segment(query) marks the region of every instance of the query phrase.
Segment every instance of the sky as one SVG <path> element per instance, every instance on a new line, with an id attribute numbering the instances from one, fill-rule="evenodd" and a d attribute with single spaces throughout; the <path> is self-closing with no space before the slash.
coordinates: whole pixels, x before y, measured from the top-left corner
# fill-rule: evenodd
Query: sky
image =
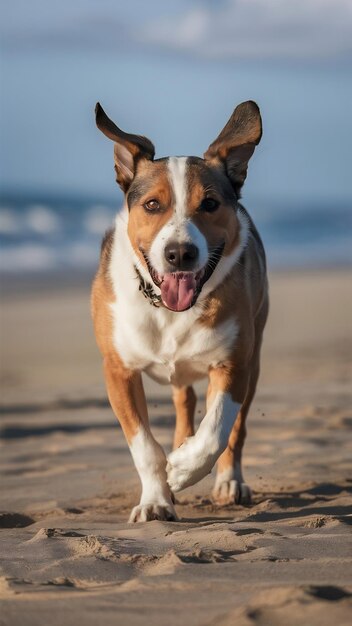
<path id="1" fill-rule="evenodd" d="M 244 196 L 272 200 L 352 202 L 351 150 L 352 128 L 352 0 L 153 0 L 131 0 L 124 2 L 113 0 L 13 0 L 2 1 L 0 35 L 0 127 L 1 149 L 0 185 L 4 191 L 94 195 L 111 198 L 118 194 L 113 171 L 112 145 L 94 126 L 94 105 L 99 100 L 111 118 L 125 131 L 147 135 L 155 143 L 157 156 L 194 154 L 201 156 L 223 127 L 236 105 L 251 98 L 261 107 L 264 128 L 263 139 L 251 162 Z"/>

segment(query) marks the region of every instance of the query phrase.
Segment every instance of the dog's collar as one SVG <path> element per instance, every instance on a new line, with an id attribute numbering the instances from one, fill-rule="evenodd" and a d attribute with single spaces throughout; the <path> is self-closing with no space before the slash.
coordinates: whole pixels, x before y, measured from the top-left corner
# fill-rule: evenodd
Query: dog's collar
<path id="1" fill-rule="evenodd" d="M 136 273 L 136 275 L 139 281 L 139 289 L 152 306 L 157 307 L 161 307 L 161 296 L 156 294 L 151 283 L 148 282 L 144 279 L 136 266 L 134 266 Z"/>

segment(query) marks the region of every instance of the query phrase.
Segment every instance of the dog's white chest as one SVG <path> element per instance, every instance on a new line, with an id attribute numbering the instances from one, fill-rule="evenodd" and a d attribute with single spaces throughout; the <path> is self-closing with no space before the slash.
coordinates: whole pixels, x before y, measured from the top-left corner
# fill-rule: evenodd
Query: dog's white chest
<path id="1" fill-rule="evenodd" d="M 202 311 L 201 301 L 205 294 L 205 287 L 196 304 L 188 310 L 176 313 L 163 307 L 155 308 L 141 294 L 135 268 L 138 261 L 132 249 L 126 230 L 128 212 L 126 208 L 124 213 L 116 219 L 116 231 L 110 269 L 116 300 L 111 306 L 113 321 L 113 343 L 125 366 L 131 369 L 145 372 L 160 383 L 171 383 L 179 386 L 188 385 L 194 381 L 207 375 L 209 367 L 218 365 L 228 358 L 237 338 L 238 327 L 234 316 L 229 317 L 226 321 L 214 327 L 207 327 L 199 321 Z"/>
<path id="2" fill-rule="evenodd" d="M 112 305 L 114 320 L 114 344 L 120 356 L 127 367 L 143 371 L 160 383 L 171 383 L 177 385 L 186 385 L 206 375 L 210 366 L 218 365 L 226 359 L 235 342 L 237 334 L 237 325 L 233 317 L 214 328 L 209 328 L 199 322 L 196 307 L 181 313 L 174 313 L 162 308 L 154 308 L 138 294 L 138 305 L 122 301 Z"/>

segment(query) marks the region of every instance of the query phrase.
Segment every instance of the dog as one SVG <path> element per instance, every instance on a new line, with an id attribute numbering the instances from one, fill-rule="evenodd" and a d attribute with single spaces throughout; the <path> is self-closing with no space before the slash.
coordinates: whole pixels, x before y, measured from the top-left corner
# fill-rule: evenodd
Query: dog
<path id="1" fill-rule="evenodd" d="M 92 313 L 97 343 L 102 355 L 107 392 L 113 410 L 121 425 L 141 481 L 142 491 L 139 504 L 133 508 L 128 521 L 177 520 L 174 493 L 198 482 L 209 473 L 217 461 L 217 475 L 212 496 L 216 504 L 251 503 L 251 490 L 242 477 L 241 458 L 246 432 L 245 422 L 254 395 L 259 374 L 261 342 L 268 311 L 268 288 L 265 253 L 261 239 L 251 218 L 239 201 L 241 188 L 246 178 L 248 162 L 261 138 L 262 124 L 259 108 L 252 100 L 238 105 L 226 125 L 202 157 L 173 157 L 154 159 L 155 147 L 148 138 L 123 132 L 108 117 L 98 102 L 96 106 L 96 125 L 113 142 L 116 179 L 125 196 L 124 208 L 117 214 L 115 227 L 106 234 L 102 244 L 100 263 L 92 288 Z M 168 458 L 151 433 L 142 379 L 142 371 L 161 384 L 171 384 L 176 415 L 173 449 Z M 196 433 L 194 429 L 195 394 L 192 385 L 195 381 L 208 376 L 206 413 Z"/>

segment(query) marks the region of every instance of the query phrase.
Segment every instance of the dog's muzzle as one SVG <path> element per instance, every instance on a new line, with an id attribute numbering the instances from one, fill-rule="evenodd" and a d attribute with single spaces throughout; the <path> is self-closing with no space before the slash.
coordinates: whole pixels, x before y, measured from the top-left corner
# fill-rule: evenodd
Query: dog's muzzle
<path id="1" fill-rule="evenodd" d="M 151 265 L 147 256 L 143 250 L 141 250 L 145 260 L 151 277 L 155 285 L 159 287 L 161 292 L 161 300 L 164 306 L 170 310 L 177 312 L 185 311 L 192 307 L 195 303 L 203 287 L 215 270 L 221 258 L 225 243 L 222 243 L 214 249 L 209 256 L 208 262 L 206 266 L 197 272 L 189 271 L 179 271 L 169 272 L 162 274 L 157 273 Z"/>

